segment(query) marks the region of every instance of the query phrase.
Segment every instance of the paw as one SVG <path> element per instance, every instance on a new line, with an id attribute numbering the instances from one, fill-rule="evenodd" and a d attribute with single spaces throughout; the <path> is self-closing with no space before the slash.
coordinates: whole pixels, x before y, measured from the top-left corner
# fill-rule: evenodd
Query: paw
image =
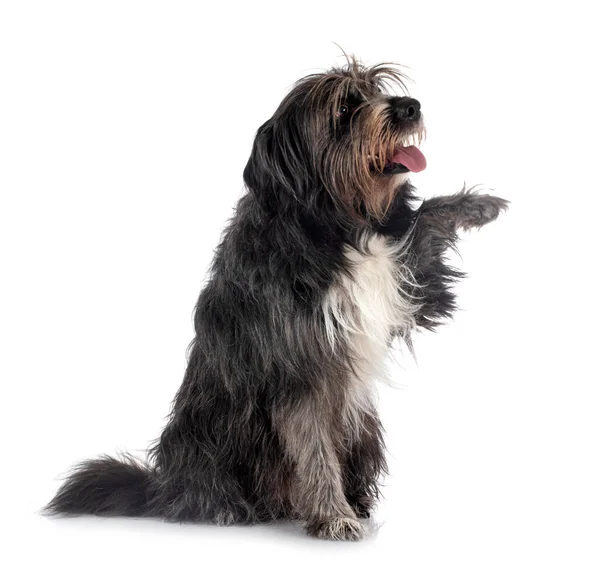
<path id="1" fill-rule="evenodd" d="M 509 202 L 499 197 L 483 194 L 471 194 L 466 197 L 461 209 L 463 214 L 460 218 L 460 226 L 465 229 L 479 228 L 495 220 L 501 212 L 505 211 L 508 207 Z"/>
<path id="2" fill-rule="evenodd" d="M 229 526 L 240 523 L 244 524 L 257 522 L 256 514 L 254 512 L 247 504 L 241 503 L 237 505 L 222 506 L 222 508 L 214 512 L 212 517 L 212 521 L 219 526 Z"/>
<path id="3" fill-rule="evenodd" d="M 231 526 L 237 522 L 237 517 L 233 512 L 229 511 L 219 511 L 214 515 L 213 519 L 214 523 L 220 526 Z"/>
<path id="4" fill-rule="evenodd" d="M 363 537 L 365 530 L 362 524 L 356 519 L 345 517 L 340 517 L 318 522 L 309 523 L 306 528 L 308 534 L 321 539 L 332 540 L 338 540 L 355 541 L 359 540 Z"/>

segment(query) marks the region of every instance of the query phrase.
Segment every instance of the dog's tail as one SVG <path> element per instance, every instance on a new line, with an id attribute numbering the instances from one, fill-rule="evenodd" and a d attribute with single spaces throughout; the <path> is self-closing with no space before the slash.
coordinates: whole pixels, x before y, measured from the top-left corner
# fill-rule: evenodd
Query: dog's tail
<path id="1" fill-rule="evenodd" d="M 50 515 L 73 515 L 88 514 L 122 516 L 142 516 L 148 513 L 148 506 L 151 499 L 150 487 L 152 476 L 151 468 L 130 455 L 124 454 L 117 458 L 102 456 L 97 459 L 85 461 L 74 468 L 49 504 L 44 508 L 44 513 Z"/>

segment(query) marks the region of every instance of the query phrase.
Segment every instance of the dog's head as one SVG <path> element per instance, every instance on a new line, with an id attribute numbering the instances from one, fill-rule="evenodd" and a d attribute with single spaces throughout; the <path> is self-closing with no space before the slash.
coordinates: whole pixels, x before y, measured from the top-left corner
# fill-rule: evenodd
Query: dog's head
<path id="1" fill-rule="evenodd" d="M 302 205 L 314 211 L 327 202 L 333 204 L 339 213 L 357 220 L 382 219 L 398 190 L 411 171 L 417 172 L 425 168 L 425 159 L 417 146 L 423 138 L 424 130 L 419 102 L 407 96 L 399 96 L 391 90 L 399 86 L 405 94 L 404 75 L 392 66 L 382 64 L 371 67 L 366 67 L 350 57 L 346 66 L 323 73 L 310 75 L 298 81 L 271 118 L 258 129 L 250 159 L 244 172 L 246 186 L 264 203 L 276 208 L 285 201 Z"/>

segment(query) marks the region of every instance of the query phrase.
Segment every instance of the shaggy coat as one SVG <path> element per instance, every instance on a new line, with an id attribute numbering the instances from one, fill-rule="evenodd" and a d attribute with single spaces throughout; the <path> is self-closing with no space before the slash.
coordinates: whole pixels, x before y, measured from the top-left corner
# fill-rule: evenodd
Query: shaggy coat
<path id="1" fill-rule="evenodd" d="M 433 328 L 452 313 L 456 303 L 450 286 L 462 274 L 448 265 L 444 253 L 456 243 L 458 230 L 481 226 L 495 219 L 507 203 L 501 199 L 464 190 L 451 196 L 426 200 L 416 209 L 405 169 L 388 163 L 395 147 L 418 142 L 424 132 L 418 102 L 387 93 L 392 84 L 402 86 L 402 75 L 389 66 L 365 67 L 351 59 L 345 67 L 306 77 L 296 84 L 272 117 L 258 130 L 244 176 L 246 189 L 217 249 L 208 281 L 196 304 L 195 331 L 184 380 L 176 395 L 166 427 L 144 463 L 127 456 L 91 460 L 77 466 L 46 509 L 51 513 L 158 517 L 173 521 L 213 521 L 219 524 L 252 523 L 288 518 L 303 520 L 309 534 L 330 539 L 358 539 L 365 531 L 359 518 L 368 517 L 378 496 L 378 483 L 386 468 L 382 431 L 373 400 L 373 381 L 383 374 L 384 359 L 395 335 L 408 343 L 415 327 Z"/>

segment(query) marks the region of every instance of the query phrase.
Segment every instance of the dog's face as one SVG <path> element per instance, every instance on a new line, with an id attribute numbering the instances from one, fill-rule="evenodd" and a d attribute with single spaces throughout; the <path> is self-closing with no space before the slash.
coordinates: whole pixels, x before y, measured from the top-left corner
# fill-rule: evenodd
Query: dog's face
<path id="1" fill-rule="evenodd" d="M 284 196 L 315 210 L 327 195 L 340 212 L 356 220 L 382 219 L 396 192 L 411 171 L 417 172 L 425 168 L 425 159 L 417 146 L 423 138 L 424 130 L 419 101 L 406 96 L 398 96 L 387 91 L 390 87 L 399 86 L 404 90 L 403 75 L 392 67 L 380 65 L 368 68 L 351 59 L 347 66 L 301 79 L 284 99 L 275 113 L 258 131 L 251 156 L 244 173 L 246 185 L 262 200 L 274 206 Z"/>

